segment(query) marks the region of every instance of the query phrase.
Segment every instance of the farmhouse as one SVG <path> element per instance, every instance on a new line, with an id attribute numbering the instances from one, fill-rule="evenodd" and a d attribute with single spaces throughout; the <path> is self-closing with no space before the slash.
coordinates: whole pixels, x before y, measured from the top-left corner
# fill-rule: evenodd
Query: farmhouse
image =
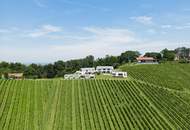
<path id="1" fill-rule="evenodd" d="M 158 63 L 157 60 L 152 57 L 145 57 L 141 56 L 137 58 L 138 63 L 141 64 L 157 64 Z"/>
<path id="2" fill-rule="evenodd" d="M 113 66 L 97 66 L 96 68 L 96 72 L 101 73 L 112 73 L 113 69 L 114 70 Z"/>
<path id="3" fill-rule="evenodd" d="M 113 73 L 112 71 L 112 76 L 115 77 L 122 78 L 126 78 L 127 76 L 127 72 L 118 71 L 114 71 Z"/>
<path id="4" fill-rule="evenodd" d="M 23 73 L 8 73 L 8 78 L 11 79 L 22 79 L 23 77 Z"/>
<path id="5" fill-rule="evenodd" d="M 80 70 L 82 75 L 83 74 L 95 74 L 95 72 L 96 72 L 94 67 L 90 68 L 81 68 Z"/>

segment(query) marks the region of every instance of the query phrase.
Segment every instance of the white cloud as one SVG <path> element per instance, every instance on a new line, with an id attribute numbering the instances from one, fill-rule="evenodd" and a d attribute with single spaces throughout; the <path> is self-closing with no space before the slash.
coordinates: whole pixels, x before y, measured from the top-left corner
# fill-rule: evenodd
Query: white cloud
<path id="1" fill-rule="evenodd" d="M 123 28 L 115 28 L 87 27 L 83 28 L 78 32 L 74 32 L 72 33 L 64 31 L 64 35 L 60 33 L 53 35 L 49 33 L 63 31 L 58 27 L 47 25 L 49 26 L 45 25 L 27 34 L 28 38 L 23 41 L 24 47 L 19 47 L 15 46 L 10 49 L 9 47 L 5 48 L 0 48 L 0 58 L 7 60 L 11 59 L 12 61 L 31 62 L 38 62 L 36 61 L 45 62 L 50 62 L 61 59 L 67 60 L 73 58 L 80 58 L 90 54 L 94 55 L 96 57 L 101 57 L 107 54 L 118 55 L 123 51 L 128 50 L 128 48 L 136 42 L 135 34 L 127 29 Z M 31 47 L 28 48 L 26 44 L 32 45 L 31 44 L 35 37 L 39 37 L 44 36 L 49 39 L 48 40 L 49 43 L 45 43 L 46 41 L 41 42 L 40 38 L 35 40 L 34 47 L 35 48 Z M 38 43 L 39 44 L 38 48 L 35 47 Z M 44 44 L 43 46 L 42 42 L 46 44 Z M 11 51 L 11 53 L 7 53 Z"/>
<path id="2" fill-rule="evenodd" d="M 51 47 L 53 51 L 59 55 L 63 55 L 67 57 L 68 59 L 73 58 L 77 58 L 84 57 L 87 55 L 91 54 L 95 56 L 96 57 L 101 57 L 107 55 L 105 54 L 119 55 L 121 52 L 126 50 L 130 48 L 131 44 L 133 47 L 137 41 L 133 32 L 129 31 L 128 29 L 114 28 L 110 28 L 90 27 L 86 27 L 82 29 L 87 33 L 87 36 L 83 36 L 79 37 L 73 35 L 74 39 L 71 39 L 69 42 L 72 44 L 52 45 Z"/>
<path id="3" fill-rule="evenodd" d="M 154 29 L 149 29 L 146 31 L 150 34 L 156 34 L 158 32 Z"/>
<path id="4" fill-rule="evenodd" d="M 9 33 L 11 31 L 8 29 L 0 29 L 0 33 Z"/>
<path id="5" fill-rule="evenodd" d="M 85 27 L 79 30 L 71 32 L 67 32 L 66 30 L 62 30 L 62 27 L 55 26 L 49 25 L 43 25 L 33 31 L 26 31 L 27 36 L 31 36 L 26 38 L 22 39 L 22 36 L 18 42 L 17 40 L 7 41 L 10 43 L 1 42 L 5 45 L 1 45 L 0 52 L 0 59 L 8 61 L 33 62 L 52 62 L 58 60 L 67 60 L 75 58 L 79 58 L 84 57 L 91 54 L 97 57 L 102 57 L 107 54 L 114 55 L 118 55 L 122 52 L 128 50 L 137 50 L 141 52 L 150 51 L 159 51 L 162 49 L 167 48 L 172 49 L 179 46 L 183 46 L 179 43 L 175 43 L 175 41 L 155 40 L 151 38 L 143 39 L 139 37 L 132 32 L 126 28 L 101 27 Z M 155 30 L 151 29 L 147 31 L 150 33 L 155 33 Z M 46 39 L 39 39 L 43 36 Z M 36 40 L 35 37 L 40 37 Z M 60 31 L 62 33 L 56 33 Z M 15 41 L 17 42 L 15 46 Z M 50 34 L 53 33 L 53 35 Z"/>
<path id="6" fill-rule="evenodd" d="M 34 2 L 38 7 L 43 8 L 47 7 L 47 5 L 43 2 L 45 1 L 39 0 L 34 0 Z"/>
<path id="7" fill-rule="evenodd" d="M 152 22 L 153 18 L 149 16 L 137 16 L 135 17 L 130 17 L 130 19 L 145 25 L 149 25 L 153 24 L 153 20 Z"/>
<path id="8" fill-rule="evenodd" d="M 190 25 L 183 25 L 181 26 L 176 26 L 175 29 L 179 30 L 183 30 L 190 29 Z"/>
<path id="9" fill-rule="evenodd" d="M 161 25 L 161 28 L 166 29 L 172 28 L 172 25 L 166 24 L 168 25 Z"/>
<path id="10" fill-rule="evenodd" d="M 84 28 L 84 30 L 90 32 L 94 37 L 95 38 L 90 40 L 96 41 L 110 43 L 125 43 L 132 42 L 136 39 L 134 39 L 134 34 L 127 29 L 113 28 L 103 28 L 91 27 L 88 27 Z"/>
<path id="11" fill-rule="evenodd" d="M 62 30 L 62 28 L 57 26 L 49 25 L 43 25 L 38 29 L 33 30 L 35 31 L 30 32 L 27 34 L 26 35 L 30 37 L 39 37 L 47 35 L 51 33 L 61 32 Z"/>
<path id="12" fill-rule="evenodd" d="M 173 25 L 168 24 L 164 25 L 159 26 L 163 29 L 170 29 L 181 30 L 185 30 L 190 29 L 190 23 L 183 23 L 185 24 Z"/>
<path id="13" fill-rule="evenodd" d="M 0 28 L 0 33 L 4 34 L 7 33 L 13 33 L 18 31 L 20 30 L 16 27 L 11 27 L 9 28 Z"/>
<path id="14" fill-rule="evenodd" d="M 27 48 L 28 47 L 13 47 L 11 48 L 7 46 L 8 47 L 1 47 L 0 50 L 0 60 L 11 61 L 29 63 L 35 62 L 36 63 L 44 63 L 53 62 L 59 60 L 68 60 L 76 58 L 81 58 L 91 54 L 95 56 L 96 57 L 102 57 L 106 55 L 107 54 L 114 55 L 118 55 L 122 52 L 126 51 L 127 50 L 137 50 L 143 53 L 147 51 L 158 51 L 158 52 L 165 48 L 172 49 L 173 49 L 180 46 L 189 46 L 188 42 L 185 42 L 188 44 L 181 44 L 179 41 L 178 43 L 167 41 L 156 41 L 150 40 L 142 39 L 139 41 L 135 42 L 131 42 L 124 44 L 125 45 L 114 43 L 116 44 L 106 44 L 102 42 L 98 43 L 95 41 L 88 42 L 86 41 L 79 41 L 80 43 L 79 44 L 71 45 L 72 44 L 64 45 L 52 45 Z"/>

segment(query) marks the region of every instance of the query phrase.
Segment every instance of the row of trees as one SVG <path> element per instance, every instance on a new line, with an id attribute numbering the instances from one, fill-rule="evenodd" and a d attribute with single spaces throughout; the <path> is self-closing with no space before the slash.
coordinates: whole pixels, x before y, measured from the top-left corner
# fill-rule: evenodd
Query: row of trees
<path id="1" fill-rule="evenodd" d="M 22 72 L 26 78 L 47 78 L 62 77 L 66 74 L 68 73 L 72 73 L 78 70 L 83 67 L 89 67 L 104 66 L 108 66 L 110 65 L 115 67 L 113 68 L 116 68 L 120 65 L 131 62 L 135 62 L 137 57 L 141 54 L 137 51 L 127 51 L 118 56 L 113 56 L 107 55 L 103 58 L 101 58 L 95 59 L 94 56 L 90 55 L 84 58 L 66 61 L 60 61 L 62 60 L 53 63 L 53 64 L 42 65 L 36 64 L 25 65 L 20 63 L 13 63 L 1 62 L 0 65 L 0 73 L 3 74 L 11 72 Z M 153 57 L 159 61 L 173 61 L 177 52 L 174 50 L 163 49 L 160 53 L 154 52 L 148 52 L 143 56 L 152 57 Z"/>

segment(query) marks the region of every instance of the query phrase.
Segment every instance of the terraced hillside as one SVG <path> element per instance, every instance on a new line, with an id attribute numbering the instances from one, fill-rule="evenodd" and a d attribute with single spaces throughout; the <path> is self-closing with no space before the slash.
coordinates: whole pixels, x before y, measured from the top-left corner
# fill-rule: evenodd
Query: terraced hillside
<path id="1" fill-rule="evenodd" d="M 148 83 L 139 82 L 135 80 L 129 81 L 125 80 L 53 80 L 2 80 L 0 82 L 0 129 L 11 130 L 15 129 L 20 130 L 22 129 L 27 130 L 38 130 L 42 129 L 47 130 L 64 130 L 75 129 L 88 130 L 111 129 L 113 130 L 118 129 L 165 129 L 163 130 L 172 129 L 190 129 L 190 105 L 177 95 L 170 91 L 164 88 L 152 85 Z"/>

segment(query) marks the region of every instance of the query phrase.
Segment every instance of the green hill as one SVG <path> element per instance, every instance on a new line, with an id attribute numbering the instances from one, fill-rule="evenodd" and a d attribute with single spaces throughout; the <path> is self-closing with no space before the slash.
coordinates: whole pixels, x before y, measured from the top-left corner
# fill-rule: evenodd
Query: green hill
<path id="1" fill-rule="evenodd" d="M 155 85 L 167 88 L 178 90 L 190 90 L 190 64 L 185 64 L 169 63 L 165 63 L 167 64 L 149 65 L 124 65 L 119 68 L 124 71 L 125 71 L 129 72 L 128 73 L 131 78 L 147 82 L 151 83 Z"/>
<path id="2" fill-rule="evenodd" d="M 127 64 L 119 67 L 121 68 L 118 68 L 124 71 L 127 71 L 130 78 L 131 79 L 138 80 L 139 82 L 143 82 L 148 83 L 161 88 L 164 88 L 183 99 L 183 101 L 188 102 L 186 103 L 190 104 L 190 64 L 180 64 L 173 62 L 169 63 L 153 65 L 134 65 Z"/>
<path id="3" fill-rule="evenodd" d="M 23 129 L 28 130 L 38 130 L 42 129 L 47 130 L 60 130 L 64 129 L 68 130 L 72 129 L 91 130 L 110 129 L 114 130 L 119 129 L 165 129 L 163 130 L 172 129 L 190 129 L 190 112 L 189 114 L 190 106 L 183 99 L 169 90 L 146 83 L 135 80 L 0 80 L 0 129 L 5 130 Z"/>
<path id="4" fill-rule="evenodd" d="M 160 129 L 166 130 L 169 129 L 190 129 L 190 66 L 189 64 L 184 64 L 166 63 L 168 64 L 152 65 L 124 65 L 119 68 L 128 72 L 129 76 L 128 80 L 124 79 L 104 78 L 93 80 L 63 80 L 59 79 L 47 80 L 0 80 L 0 130 L 13 130 L 17 129 L 32 130 L 72 130 L 99 130 L 110 129 L 114 130 L 125 129 L 129 130 L 132 129 L 153 129 L 151 130 Z"/>

